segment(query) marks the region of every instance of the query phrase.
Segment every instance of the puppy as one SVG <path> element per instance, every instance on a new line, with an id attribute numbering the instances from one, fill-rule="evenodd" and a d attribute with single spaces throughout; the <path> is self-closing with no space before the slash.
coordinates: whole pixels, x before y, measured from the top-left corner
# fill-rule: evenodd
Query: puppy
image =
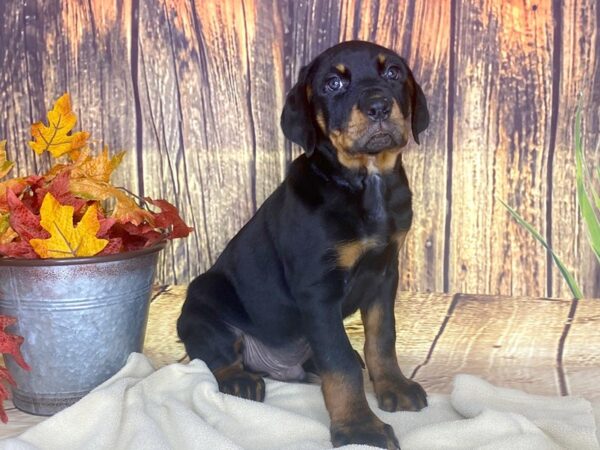
<path id="1" fill-rule="evenodd" d="M 213 373 L 222 392 L 262 402 L 265 395 L 264 374 L 279 380 L 307 380 L 307 367 L 318 374 L 331 423 L 330 431 L 333 445 L 362 444 L 398 449 L 398 442 L 391 427 L 377 418 L 368 406 L 364 392 L 360 358 L 353 351 L 343 325 L 343 318 L 360 309 L 365 331 L 364 357 L 380 408 L 386 411 L 419 410 L 428 404 L 422 387 L 404 376 L 398 365 L 395 350 L 394 305 L 398 282 L 398 254 L 412 221 L 411 195 L 400 155 L 411 134 L 419 144 L 419 134 L 430 124 L 425 97 L 405 61 L 393 51 L 368 42 L 350 41 L 331 47 L 300 70 L 298 81 L 288 94 L 280 122 L 286 137 L 303 147 L 305 153 L 292 162 L 287 177 L 227 246 L 212 268 L 191 282 L 178 324 L 178 332 L 190 357 L 203 359 Z"/>

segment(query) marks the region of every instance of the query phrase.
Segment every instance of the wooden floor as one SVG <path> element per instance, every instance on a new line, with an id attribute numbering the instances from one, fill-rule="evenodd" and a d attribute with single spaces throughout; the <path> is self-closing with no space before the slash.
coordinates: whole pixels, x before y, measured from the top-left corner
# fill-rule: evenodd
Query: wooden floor
<path id="1" fill-rule="evenodd" d="M 454 375 L 460 373 L 475 374 L 497 385 L 516 388 L 532 393 L 550 395 L 579 395 L 591 400 L 600 400 L 600 300 L 569 300 L 441 294 L 400 292 L 396 302 L 397 351 L 403 372 L 421 382 L 428 392 L 449 393 Z M 157 367 L 186 359 L 184 348 L 176 336 L 175 325 L 185 294 L 185 286 L 165 286 L 156 289 L 151 306 L 144 351 Z M 43 419 L 14 410 L 8 403 L 10 421 L 8 425 L 0 425 L 0 437 L 14 434 Z M 347 318 L 346 325 L 353 347 L 362 352 L 363 340 L 362 326 L 359 315 Z"/>

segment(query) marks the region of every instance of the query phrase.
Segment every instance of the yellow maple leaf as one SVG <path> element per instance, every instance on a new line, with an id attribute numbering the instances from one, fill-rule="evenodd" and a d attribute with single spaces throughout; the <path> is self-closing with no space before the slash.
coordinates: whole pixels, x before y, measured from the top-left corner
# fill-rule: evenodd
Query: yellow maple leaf
<path id="1" fill-rule="evenodd" d="M 51 237 L 47 239 L 31 239 L 29 243 L 41 258 L 60 258 L 82 256 L 93 256 L 100 252 L 108 244 L 108 240 L 96 238 L 100 225 L 97 215 L 97 206 L 93 205 L 88 208 L 75 228 L 73 221 L 74 207 L 66 205 L 62 205 L 48 192 L 44 198 L 40 211 L 40 223 L 43 228 L 50 233 Z"/>
<path id="2" fill-rule="evenodd" d="M 2 140 L 4 141 L 0 141 L 0 178 L 4 177 L 13 167 L 14 163 L 7 160 L 6 147 L 6 140 Z"/>
<path id="3" fill-rule="evenodd" d="M 77 121 L 76 115 L 72 112 L 69 94 L 65 94 L 56 101 L 52 110 L 48 112 L 48 126 L 39 121 L 31 126 L 31 133 L 34 140 L 29 142 L 30 147 L 38 154 L 42 154 L 47 149 L 54 157 L 58 157 L 64 154 L 81 148 L 85 146 L 89 137 L 89 133 L 85 132 L 77 132 L 70 134 Z"/>

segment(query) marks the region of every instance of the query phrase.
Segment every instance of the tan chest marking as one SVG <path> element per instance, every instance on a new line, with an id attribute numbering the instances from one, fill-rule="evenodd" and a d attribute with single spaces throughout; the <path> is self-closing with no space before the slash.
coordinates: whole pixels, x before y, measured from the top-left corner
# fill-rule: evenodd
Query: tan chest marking
<path id="1" fill-rule="evenodd" d="M 345 242 L 336 246 L 337 254 L 337 263 L 339 267 L 346 269 L 352 268 L 364 253 L 378 245 L 378 241 L 374 238 L 367 238 L 367 239 Z"/>
<path id="2" fill-rule="evenodd" d="M 344 269 L 351 269 L 366 252 L 382 244 L 382 241 L 376 238 L 367 238 L 365 239 L 344 242 L 336 246 L 337 258 L 337 266 Z M 407 231 L 403 230 L 396 233 L 392 236 L 391 240 L 396 242 L 399 250 L 403 247 L 407 235 Z"/>

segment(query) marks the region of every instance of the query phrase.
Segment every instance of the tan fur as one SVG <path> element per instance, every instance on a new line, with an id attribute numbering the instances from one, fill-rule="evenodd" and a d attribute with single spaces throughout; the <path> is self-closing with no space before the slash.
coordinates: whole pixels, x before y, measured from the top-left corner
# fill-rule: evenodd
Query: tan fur
<path id="1" fill-rule="evenodd" d="M 345 74 L 347 69 L 346 68 L 343 64 L 340 63 L 335 66 L 338 71 L 342 74 Z"/>
<path id="2" fill-rule="evenodd" d="M 366 239 L 342 243 L 336 247 L 338 257 L 337 260 L 338 266 L 344 269 L 348 269 L 352 268 L 364 253 L 378 245 L 377 239 L 372 238 L 368 238 Z"/>
<path id="3" fill-rule="evenodd" d="M 241 361 L 237 361 L 229 366 L 228 366 L 217 369 L 213 373 L 216 379 L 219 381 L 225 380 L 237 374 L 238 373 L 243 371 L 243 367 Z"/>
<path id="4" fill-rule="evenodd" d="M 397 159 L 401 149 L 398 147 L 383 151 L 376 155 L 370 155 L 357 153 L 353 153 L 351 150 L 355 143 L 367 130 L 371 122 L 366 115 L 361 112 L 355 105 L 351 112 L 346 129 L 342 130 L 331 130 L 329 137 L 336 151 L 338 159 L 342 165 L 352 170 L 358 170 L 365 167 L 369 172 L 389 172 L 395 167 Z M 394 123 L 399 127 L 404 138 L 408 140 L 410 129 L 408 120 L 404 118 L 396 101 L 394 100 L 389 120 Z"/>
<path id="5" fill-rule="evenodd" d="M 385 63 L 386 59 L 385 55 L 381 54 L 378 55 L 378 60 L 379 64 L 383 66 Z"/>
<path id="6" fill-rule="evenodd" d="M 329 413 L 332 423 L 345 423 L 354 422 L 355 419 L 370 413 L 372 414 L 367 404 L 363 386 L 353 386 L 348 380 L 346 375 L 342 373 L 322 373 L 320 376 L 322 383 L 322 389 L 326 406 Z"/>
<path id="7" fill-rule="evenodd" d="M 307 99 L 309 102 L 312 98 L 313 92 L 311 86 L 306 86 L 306 93 Z"/>
<path id="8" fill-rule="evenodd" d="M 324 116 L 322 111 L 318 111 L 316 115 L 316 121 L 320 128 L 323 133 L 326 133 L 326 125 Z"/>
<path id="9" fill-rule="evenodd" d="M 380 303 L 374 302 L 366 312 L 362 312 L 362 319 L 365 332 L 365 336 L 364 353 L 369 373 L 374 382 L 378 382 L 386 377 L 390 374 L 397 374 L 399 371 L 395 354 L 391 356 L 382 354 L 380 350 L 379 340 L 383 319 L 386 312 Z"/>

